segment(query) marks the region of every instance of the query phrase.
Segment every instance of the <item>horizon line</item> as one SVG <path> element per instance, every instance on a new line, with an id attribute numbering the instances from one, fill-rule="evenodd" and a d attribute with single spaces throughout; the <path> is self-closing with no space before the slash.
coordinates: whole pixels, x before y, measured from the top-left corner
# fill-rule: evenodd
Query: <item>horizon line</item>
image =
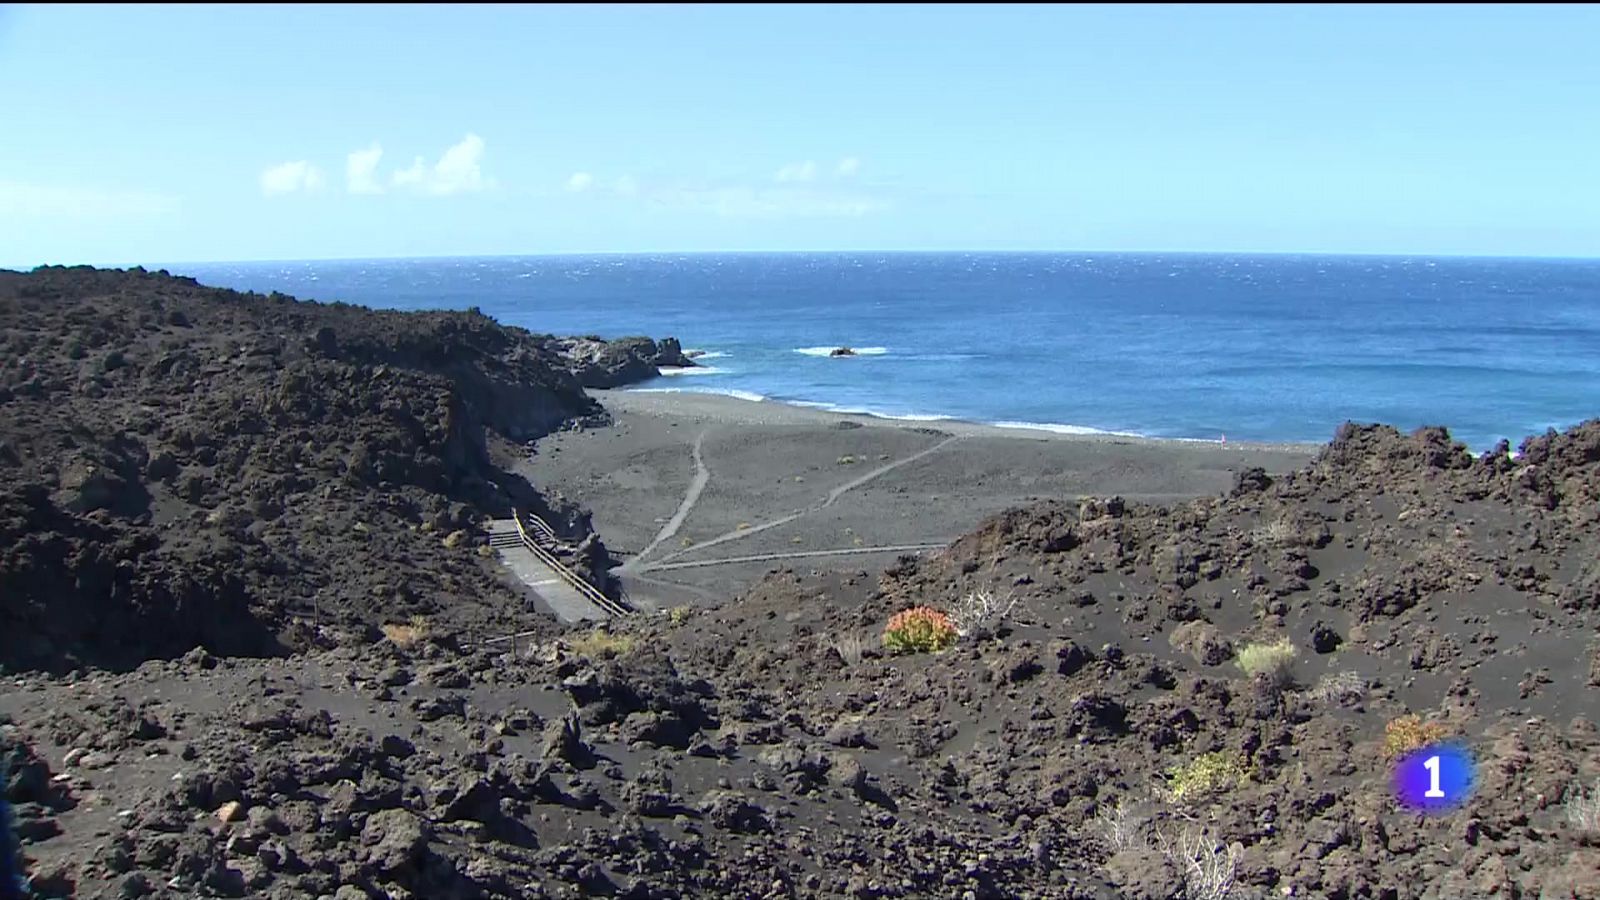
<path id="1" fill-rule="evenodd" d="M 1005 255 L 1030 256 L 1121 255 L 1306 257 L 1459 259 L 1593 262 L 1600 261 L 1600 252 L 1590 256 L 1528 254 L 1440 252 L 1291 250 L 1082 249 L 864 249 L 742 249 L 720 250 L 599 250 L 482 254 L 462 253 L 386 256 L 273 257 L 248 259 L 221 259 L 154 262 L 82 262 L 0 266 L 18 272 L 50 267 L 137 268 L 169 270 L 181 266 L 250 265 L 281 263 L 374 262 L 424 261 L 428 260 L 545 259 L 604 256 L 623 257 L 680 256 L 924 255 Z"/>

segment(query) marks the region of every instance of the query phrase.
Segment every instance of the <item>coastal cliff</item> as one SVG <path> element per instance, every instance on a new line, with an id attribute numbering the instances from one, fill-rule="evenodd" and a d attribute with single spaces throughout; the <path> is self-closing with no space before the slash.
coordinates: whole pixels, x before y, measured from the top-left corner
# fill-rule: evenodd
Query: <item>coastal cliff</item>
<path id="1" fill-rule="evenodd" d="M 423 614 L 486 620 L 518 616 L 524 598 L 492 574 L 476 552 L 485 518 L 506 515 L 511 505 L 540 512 L 577 540 L 589 532 L 585 512 L 511 474 L 503 465 L 518 447 L 556 429 L 603 422 L 606 413 L 583 391 L 586 383 L 616 384 L 655 375 L 657 364 L 684 365 L 677 342 L 564 340 L 504 326 L 476 312 L 393 312 L 215 289 L 163 273 L 50 267 L 28 273 L 0 272 L 0 543 L 1 665 L 63 669 L 82 662 L 121 667 L 202 647 L 223 654 L 265 655 L 316 642 L 312 620 L 360 629 Z M 590 554 L 603 570 L 606 553 L 590 541 Z"/>

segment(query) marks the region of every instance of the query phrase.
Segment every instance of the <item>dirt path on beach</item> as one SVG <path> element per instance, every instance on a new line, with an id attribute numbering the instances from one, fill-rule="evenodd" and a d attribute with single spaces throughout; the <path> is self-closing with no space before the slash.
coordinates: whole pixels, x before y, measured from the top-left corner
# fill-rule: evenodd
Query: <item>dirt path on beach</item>
<path id="1" fill-rule="evenodd" d="M 697 435 L 692 448 L 692 458 L 695 470 L 695 474 L 677 511 L 650 543 L 621 567 L 625 573 L 640 570 L 642 561 L 662 543 L 673 536 L 693 509 L 711 476 L 702 456 L 702 447 L 709 430 L 703 430 Z M 653 567 L 643 566 L 644 571 Z"/>

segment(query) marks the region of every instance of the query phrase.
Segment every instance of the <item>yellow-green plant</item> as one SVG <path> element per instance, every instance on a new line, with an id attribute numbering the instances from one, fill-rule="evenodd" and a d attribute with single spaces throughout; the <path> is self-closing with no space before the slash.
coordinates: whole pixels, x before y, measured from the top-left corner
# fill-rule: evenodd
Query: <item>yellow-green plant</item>
<path id="1" fill-rule="evenodd" d="M 1385 729 L 1385 752 L 1388 757 L 1395 758 L 1433 744 L 1439 743 L 1451 735 L 1451 731 L 1443 722 L 1425 721 L 1415 714 L 1408 714 L 1396 718 L 1387 723 Z"/>
<path id="2" fill-rule="evenodd" d="M 1245 673 L 1253 677 L 1264 675 L 1275 685 L 1287 685 L 1291 680 L 1291 665 L 1297 651 L 1289 640 L 1284 639 L 1271 643 L 1258 643 L 1248 645 L 1238 652 L 1236 662 Z"/>
<path id="3" fill-rule="evenodd" d="M 882 645 L 893 652 L 936 652 L 952 646 L 960 635 L 954 623 L 942 612 L 927 606 L 918 606 L 903 611 L 891 617 L 882 635 Z"/>
<path id="4" fill-rule="evenodd" d="M 1224 790 L 1245 779 L 1249 774 L 1249 770 L 1240 754 L 1224 751 L 1215 751 L 1199 755 L 1187 763 L 1174 767 L 1167 772 L 1167 785 L 1164 791 L 1166 798 L 1174 802 L 1186 802 Z"/>
<path id="5" fill-rule="evenodd" d="M 680 627 L 686 623 L 690 617 L 691 611 L 690 607 L 686 606 L 673 607 L 669 612 L 669 622 L 674 627 Z"/>
<path id="6" fill-rule="evenodd" d="M 586 635 L 571 640 L 567 643 L 574 652 L 592 659 L 608 658 L 623 655 L 631 651 L 635 644 L 634 637 L 627 635 L 615 635 L 603 629 L 596 629 Z"/>

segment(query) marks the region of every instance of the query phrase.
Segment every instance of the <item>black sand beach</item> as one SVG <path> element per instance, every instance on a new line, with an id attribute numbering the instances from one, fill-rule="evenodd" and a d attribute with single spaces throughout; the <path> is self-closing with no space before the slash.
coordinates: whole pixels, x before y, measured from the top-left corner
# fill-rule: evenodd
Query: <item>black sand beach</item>
<path id="1" fill-rule="evenodd" d="M 612 426 L 551 434 L 517 470 L 536 486 L 550 485 L 589 510 L 612 555 L 625 563 L 621 573 L 631 601 L 642 608 L 727 600 L 777 565 L 832 571 L 877 570 L 900 554 L 945 545 L 993 513 L 1045 498 L 1108 496 L 1155 503 L 1219 494 L 1231 485 L 1236 471 L 1258 467 L 1275 474 L 1301 467 L 1315 454 L 1317 446 L 1164 441 L 1113 436 L 1068 434 L 949 421 L 915 422 L 846 414 L 707 393 L 612 390 L 591 392 L 615 419 Z"/>

